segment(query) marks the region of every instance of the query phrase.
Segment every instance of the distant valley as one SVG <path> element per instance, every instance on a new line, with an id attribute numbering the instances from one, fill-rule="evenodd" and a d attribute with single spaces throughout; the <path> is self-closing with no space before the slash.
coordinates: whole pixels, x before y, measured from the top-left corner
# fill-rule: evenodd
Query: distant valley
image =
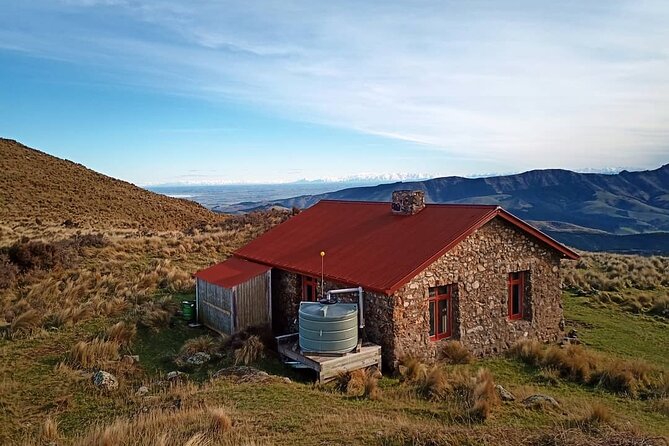
<path id="1" fill-rule="evenodd" d="M 404 189 L 424 190 L 429 203 L 466 203 L 497 204 L 538 227 L 560 241 L 582 250 L 669 254 L 669 164 L 654 170 L 635 172 L 623 171 L 617 174 L 578 173 L 566 170 L 536 170 L 514 175 L 480 178 L 446 177 L 420 181 L 402 182 L 373 186 L 349 188 L 327 193 L 298 196 L 279 200 L 249 201 L 231 205 L 214 206 L 213 210 L 226 213 L 247 212 L 275 207 L 307 208 L 323 199 L 389 201 L 393 190 Z"/>

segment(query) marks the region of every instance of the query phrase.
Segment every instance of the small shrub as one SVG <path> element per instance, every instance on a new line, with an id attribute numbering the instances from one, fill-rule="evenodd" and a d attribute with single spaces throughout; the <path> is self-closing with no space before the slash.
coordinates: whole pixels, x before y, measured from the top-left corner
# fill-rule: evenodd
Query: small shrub
<path id="1" fill-rule="evenodd" d="M 444 342 L 440 350 L 440 359 L 451 364 L 468 364 L 473 361 L 473 357 L 464 345 L 459 341 L 447 341 L 449 342 Z"/>
<path id="2" fill-rule="evenodd" d="M 25 238 L 10 246 L 8 250 L 8 256 L 10 261 L 22 272 L 26 272 L 35 269 L 49 270 L 59 265 L 68 263 L 68 254 L 63 243 L 47 243 L 40 241 L 31 241 Z"/>
<path id="3" fill-rule="evenodd" d="M 248 365 L 256 361 L 264 356 L 264 345 L 258 336 L 255 335 L 251 336 L 243 342 L 242 346 L 234 351 L 234 361 L 235 365 L 241 364 Z"/>
<path id="4" fill-rule="evenodd" d="M 211 419 L 210 424 L 210 431 L 215 434 L 222 434 L 227 432 L 232 429 L 232 421 L 226 410 L 222 408 L 214 408 L 209 410 L 209 415 Z"/>

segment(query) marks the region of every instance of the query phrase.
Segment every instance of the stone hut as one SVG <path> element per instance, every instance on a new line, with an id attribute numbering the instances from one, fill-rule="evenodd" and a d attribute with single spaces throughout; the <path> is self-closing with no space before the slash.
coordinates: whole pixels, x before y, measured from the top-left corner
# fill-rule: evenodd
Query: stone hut
<path id="1" fill-rule="evenodd" d="M 233 259 L 241 259 L 271 268 L 271 326 L 276 335 L 295 332 L 299 301 L 320 299 L 326 290 L 361 286 L 364 290 L 365 338 L 382 346 L 384 363 L 392 368 L 405 353 L 433 360 L 441 342 L 458 339 L 473 353 L 480 356 L 500 353 L 522 337 L 554 342 L 560 337 L 563 323 L 559 269 L 561 259 L 578 259 L 576 253 L 499 207 L 491 205 L 425 204 L 423 191 L 395 191 L 392 203 L 324 200 L 269 231 L 234 253 Z"/>

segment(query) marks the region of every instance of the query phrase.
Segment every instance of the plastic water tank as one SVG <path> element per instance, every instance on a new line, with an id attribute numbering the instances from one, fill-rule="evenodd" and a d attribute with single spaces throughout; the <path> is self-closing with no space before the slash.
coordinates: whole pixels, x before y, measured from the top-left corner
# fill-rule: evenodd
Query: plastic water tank
<path id="1" fill-rule="evenodd" d="M 299 310 L 299 341 L 300 347 L 304 352 L 343 353 L 353 350 L 356 346 L 358 341 L 358 309 L 356 304 L 339 303 L 331 304 L 323 304 L 316 302 L 301 302 Z"/>

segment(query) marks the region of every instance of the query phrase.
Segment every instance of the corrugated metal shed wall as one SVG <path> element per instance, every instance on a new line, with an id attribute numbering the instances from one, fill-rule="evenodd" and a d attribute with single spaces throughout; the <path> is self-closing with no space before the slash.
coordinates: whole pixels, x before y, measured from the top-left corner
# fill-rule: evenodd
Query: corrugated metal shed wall
<path id="1" fill-rule="evenodd" d="M 270 298 L 271 294 L 270 287 L 270 270 L 231 288 L 227 288 L 209 283 L 202 279 L 197 278 L 198 319 L 200 323 L 218 332 L 229 334 L 233 334 L 249 327 L 271 324 Z"/>

